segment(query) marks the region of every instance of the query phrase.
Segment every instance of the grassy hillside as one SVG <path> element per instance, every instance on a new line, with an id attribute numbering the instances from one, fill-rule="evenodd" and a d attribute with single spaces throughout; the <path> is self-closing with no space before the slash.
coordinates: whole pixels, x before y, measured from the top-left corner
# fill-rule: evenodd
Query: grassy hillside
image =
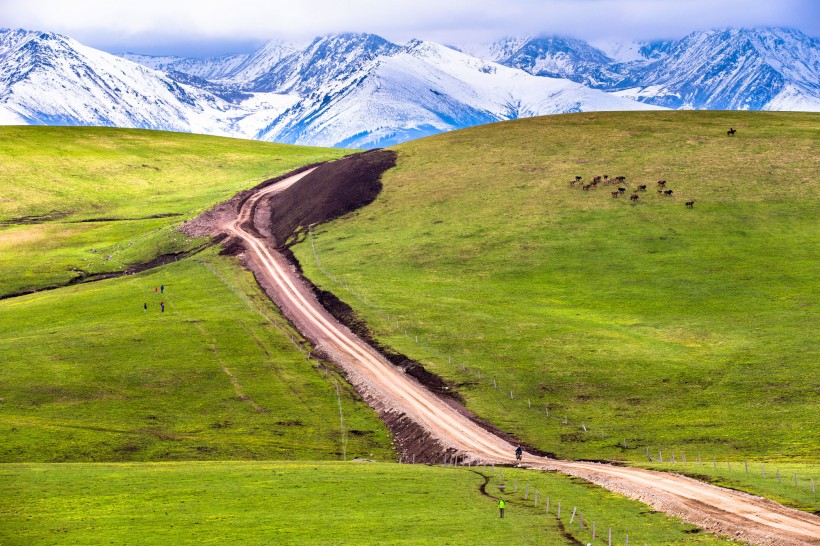
<path id="1" fill-rule="evenodd" d="M 154 131 L 80 127 L 6 127 L 0 127 L 0 271 L 0 296 L 63 283 L 81 274 L 122 270 L 127 264 L 151 261 L 158 254 L 177 252 L 199 244 L 173 231 L 172 226 L 248 187 L 306 164 L 342 156 L 343 150 L 289 146 L 253 141 Z"/>
<path id="2" fill-rule="evenodd" d="M 340 384 L 348 455 L 393 459 L 389 433 L 373 412 L 334 374 L 327 375 L 297 349 L 304 343 L 287 325 L 253 279 L 233 258 L 220 257 L 214 249 L 183 261 L 136 275 L 0 300 L 0 461 L 91 461 L 237 459 L 341 459 L 343 450 L 335 385 Z M 75 269 L 93 272 L 120 270 L 130 261 L 142 261 L 199 244 L 174 230 L 178 222 L 242 189 L 310 162 L 336 157 L 343 152 L 173 133 L 92 128 L 4 127 L 0 129 L 1 219 L 8 223 L 0 231 L 0 294 L 64 283 L 78 274 Z"/>
<path id="3" fill-rule="evenodd" d="M 302 341 L 286 324 L 246 270 L 211 250 L 197 257 L 137 275 L 50 291 L 0 301 L 0 412 L 0 461 L 86 461 L 240 459 L 342 459 L 342 440 L 334 380 L 340 383 L 348 457 L 393 458 L 389 434 L 378 418 L 340 378 L 315 367 L 288 337 Z M 164 284 L 164 293 L 153 292 Z"/>
<path id="4" fill-rule="evenodd" d="M 307 273 L 321 287 L 334 291 L 356 308 L 384 342 L 417 359 L 454 383 L 472 410 L 537 447 L 567 457 L 646 460 L 646 452 L 677 450 L 694 456 L 818 463 L 820 432 L 817 419 L 820 365 L 815 328 L 817 323 L 818 185 L 820 115 L 799 113 L 655 112 L 578 114 L 514 121 L 445 134 L 397 146 L 399 166 L 384 175 L 384 191 L 371 206 L 316 230 L 312 240 L 324 271 L 319 271 L 309 241 L 294 249 Z M 569 186 L 570 179 L 605 174 L 627 176 L 627 196 L 611 198 L 612 186 L 586 191 Z M 643 183 L 649 187 L 633 205 L 627 197 Z M 666 180 L 672 196 L 655 193 L 657 180 Z M 730 125 L 739 131 L 733 138 L 725 134 Z"/>
<path id="5" fill-rule="evenodd" d="M 224 463 L 0 465 L 0 542 L 11 545 L 51 542 L 93 544 L 422 544 L 574 544 L 590 542 L 592 521 L 596 523 L 597 541 L 612 529 L 613 544 L 623 544 L 627 533 L 631 544 L 728 544 L 659 513 L 595 487 L 580 485 L 565 476 L 504 469 L 503 473 L 413 465 L 351 463 Z M 504 520 L 497 516 L 498 485 L 506 485 L 504 496 L 508 504 Z M 536 488 L 541 493 L 538 506 L 533 505 Z M 579 515 L 584 516 L 585 528 L 580 530 Z M 551 502 L 549 515 L 545 513 L 547 497 Z M 557 503 L 561 503 L 561 520 L 557 518 Z M 578 510 L 571 525 L 573 506 Z"/>

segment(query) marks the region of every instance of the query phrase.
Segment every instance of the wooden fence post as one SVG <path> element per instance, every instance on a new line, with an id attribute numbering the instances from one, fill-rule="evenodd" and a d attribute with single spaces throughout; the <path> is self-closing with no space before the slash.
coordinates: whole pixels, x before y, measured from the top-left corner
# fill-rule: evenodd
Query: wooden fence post
<path id="1" fill-rule="evenodd" d="M 608 531 L 608 546 L 612 546 L 612 542 L 611 535 L 612 535 L 611 528 L 609 528 Z"/>
<path id="2" fill-rule="evenodd" d="M 573 523 L 577 508 L 578 507 L 574 507 L 573 510 L 569 524 L 570 525 Z"/>

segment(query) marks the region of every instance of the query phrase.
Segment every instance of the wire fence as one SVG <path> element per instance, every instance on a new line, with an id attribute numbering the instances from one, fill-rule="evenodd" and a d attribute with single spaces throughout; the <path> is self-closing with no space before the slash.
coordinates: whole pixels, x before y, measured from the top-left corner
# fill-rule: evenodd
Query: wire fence
<path id="1" fill-rule="evenodd" d="M 624 450 L 645 448 L 647 460 L 651 463 L 672 463 L 687 464 L 686 453 L 681 451 L 668 450 L 664 460 L 664 453 L 656 448 L 652 448 L 645 442 L 636 443 L 620 437 L 611 437 L 604 427 L 591 425 L 584 420 L 571 418 L 568 412 L 551 410 L 550 405 L 532 401 L 530 397 L 517 395 L 516 388 L 501 384 L 498 379 L 482 372 L 480 368 L 468 364 L 438 350 L 426 340 L 419 329 L 414 329 L 410 321 L 401 318 L 395 313 L 390 313 L 373 300 L 350 286 L 348 282 L 327 270 L 322 264 L 314 239 L 313 226 L 307 231 L 311 249 L 318 270 L 327 278 L 377 314 L 395 331 L 425 350 L 427 354 L 452 368 L 454 366 L 469 377 L 471 381 L 494 389 L 512 404 L 518 404 L 521 410 L 525 408 L 530 411 L 540 413 L 545 422 L 604 440 L 610 438 L 614 445 Z M 814 494 L 816 491 L 815 480 L 811 477 L 800 477 L 793 473 L 791 479 L 795 486 L 809 488 Z M 772 470 L 766 475 L 765 465 L 761 465 L 762 474 L 785 484 L 785 478 L 777 471 Z M 750 468 L 748 461 L 735 462 L 724 459 L 726 466 L 731 469 L 734 462 L 736 469 L 740 464 L 745 468 Z M 717 468 L 718 455 L 712 453 L 713 464 Z M 704 460 L 698 452 L 693 459 L 700 463 Z M 690 455 L 689 463 L 694 462 Z"/>

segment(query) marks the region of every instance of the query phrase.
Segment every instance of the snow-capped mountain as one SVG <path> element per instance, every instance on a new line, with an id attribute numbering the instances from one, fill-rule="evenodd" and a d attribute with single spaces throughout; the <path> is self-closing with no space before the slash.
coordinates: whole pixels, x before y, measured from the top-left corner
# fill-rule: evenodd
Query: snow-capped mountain
<path id="1" fill-rule="evenodd" d="M 519 42 L 509 39 L 502 40 L 487 48 L 498 62 L 538 75 L 564 77 L 592 87 L 644 102 L 674 108 L 699 109 L 820 110 L 820 41 L 796 30 L 776 28 L 730 29 L 695 32 L 677 41 L 632 42 L 616 43 L 597 42 L 593 45 L 577 40 L 550 37 L 530 38 Z"/>
<path id="2" fill-rule="evenodd" d="M 497 61 L 502 64 L 521 69 L 534 75 L 569 79 L 585 83 L 610 80 L 614 77 L 606 72 L 606 68 L 615 62 L 600 50 L 581 40 L 559 37 L 535 37 L 527 40 L 514 48 L 515 42 L 509 39 L 502 40 L 497 48 L 493 48 Z"/>
<path id="3" fill-rule="evenodd" d="M 157 129 L 230 135 L 229 120 L 236 110 L 232 105 L 208 92 L 194 87 L 181 84 L 164 74 L 118 57 L 85 46 L 69 38 L 57 34 L 19 30 L 1 30 L 0 35 L 0 112 L 0 118 L 6 122 L 58 125 L 100 125 Z"/>
<path id="4" fill-rule="evenodd" d="M 796 31 L 780 29 L 729 30 L 694 33 L 676 42 L 647 42 L 594 45 L 567 38 L 532 37 L 510 38 L 485 46 L 455 48 L 417 40 L 399 46 L 373 34 L 343 34 L 320 37 L 305 45 L 271 41 L 252 54 L 202 59 L 138 56 L 115 57 L 56 34 L 21 30 L 0 30 L 0 123 L 100 125 L 162 129 L 331 146 L 370 147 L 483 123 L 536 115 L 583 111 L 648 109 L 658 107 L 820 110 L 818 40 Z"/>
<path id="5" fill-rule="evenodd" d="M 283 58 L 303 48 L 304 44 L 274 40 L 270 40 L 251 54 L 230 54 L 216 57 L 204 58 L 190 58 L 170 56 L 155 56 L 126 53 L 119 56 L 153 69 L 166 72 L 176 72 L 186 74 L 207 80 L 233 84 L 237 82 L 243 84 L 253 80 L 266 73 Z"/>
<path id="6" fill-rule="evenodd" d="M 820 41 L 795 30 L 766 28 L 762 29 L 727 29 L 693 33 L 676 43 L 663 58 L 643 66 L 615 86 L 619 95 L 673 108 L 700 109 L 744 109 L 757 110 L 780 109 L 805 109 L 820 111 Z"/>
<path id="7" fill-rule="evenodd" d="M 352 56 L 358 69 L 334 74 L 334 78 L 310 89 L 320 89 L 287 111 L 260 134 L 260 138 L 300 144 L 311 143 L 357 147 L 385 146 L 413 138 L 483 123 L 547 114 L 599 110 L 628 110 L 653 108 L 634 101 L 624 101 L 620 98 L 564 79 L 538 77 L 490 61 L 482 60 L 435 43 L 415 40 L 402 47 L 379 42 L 361 35 L 355 52 L 346 46 L 336 53 L 347 58 Z M 340 44 L 337 37 L 330 37 L 310 48 L 311 52 Z M 284 79 L 285 85 L 279 89 L 291 90 L 292 79 Z M 286 74 L 294 74 L 288 61 Z M 381 55 L 368 55 L 375 48 Z M 334 63 L 323 63 L 327 66 L 337 67 Z"/>
<path id="8" fill-rule="evenodd" d="M 156 56 L 125 53 L 121 57 L 155 70 L 167 72 L 179 72 L 204 79 L 217 81 L 225 79 L 228 75 L 234 71 L 248 59 L 249 55 L 243 54 L 233 54 L 216 57 L 198 59 L 172 56 Z"/>

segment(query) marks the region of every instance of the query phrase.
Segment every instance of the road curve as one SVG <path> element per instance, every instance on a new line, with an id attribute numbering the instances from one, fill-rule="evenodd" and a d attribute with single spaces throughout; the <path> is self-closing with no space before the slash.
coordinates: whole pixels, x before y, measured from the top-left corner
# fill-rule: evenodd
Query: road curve
<path id="1" fill-rule="evenodd" d="M 316 347 L 332 357 L 346 372 L 350 381 L 369 402 L 389 410 L 403 413 L 426 430 L 442 444 L 463 453 L 467 459 L 515 465 L 514 446 L 459 413 L 411 377 L 402 372 L 336 320 L 318 303 L 311 290 L 302 283 L 298 274 L 282 255 L 271 249 L 253 226 L 253 214 L 259 203 L 271 194 L 284 191 L 312 171 L 305 171 L 260 190 L 245 201 L 237 218 L 222 226 L 226 232 L 243 240 L 248 250 L 245 257 L 254 263 L 256 272 L 284 313 Z M 640 501 L 710 531 L 754 544 L 778 546 L 783 545 L 820 545 L 820 517 L 790 509 L 779 504 L 743 493 L 714 486 L 675 474 L 595 463 L 564 461 L 524 454 L 523 467 L 554 470 L 582 478 Z"/>

